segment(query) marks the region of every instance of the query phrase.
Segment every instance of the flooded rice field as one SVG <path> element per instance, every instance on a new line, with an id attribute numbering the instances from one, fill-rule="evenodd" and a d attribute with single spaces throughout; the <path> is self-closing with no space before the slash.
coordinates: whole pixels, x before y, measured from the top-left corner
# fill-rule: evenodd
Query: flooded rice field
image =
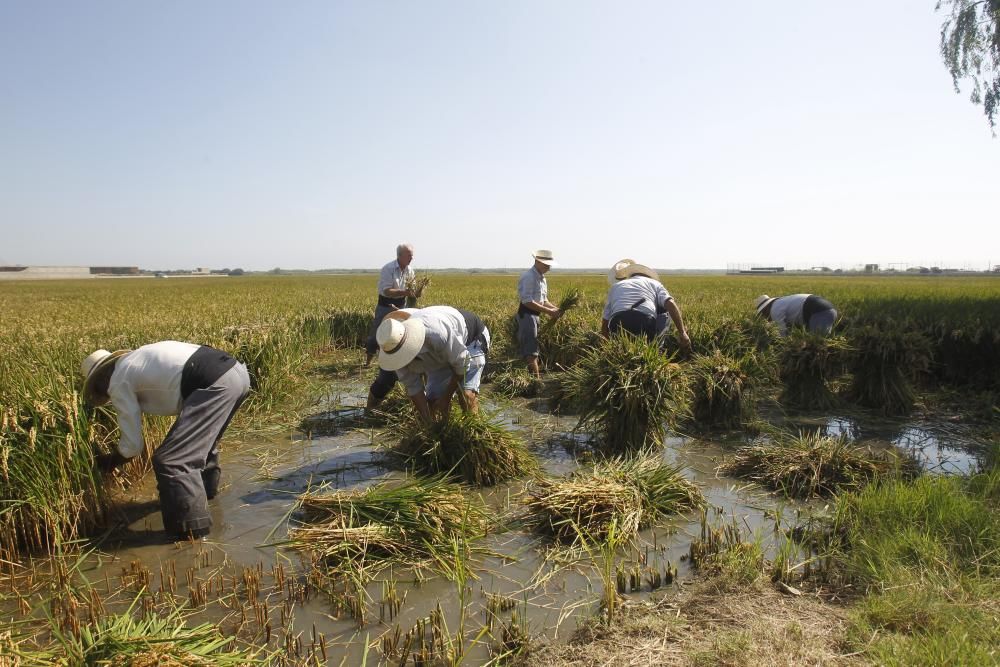
<path id="1" fill-rule="evenodd" d="M 597 612 L 603 586 L 598 555 L 557 549 L 527 530 L 516 528 L 488 536 L 474 559 L 474 578 L 461 585 L 429 569 L 388 571 L 359 588 L 310 576 L 311 562 L 284 546 L 292 505 L 299 494 L 322 483 L 338 489 L 360 489 L 382 480 L 402 479 L 405 474 L 390 467 L 380 448 L 379 431 L 358 426 L 368 386 L 349 381 L 333 388 L 299 430 L 270 439 L 224 440 L 222 490 L 211 504 L 215 527 L 205 542 L 164 544 L 153 475 L 149 474 L 120 501 L 120 525 L 87 546 L 87 555 L 70 563 L 35 563 L 34 574 L 11 570 L 3 587 L 4 616 L 23 619 L 67 612 L 65 600 L 54 598 L 48 609 L 26 607 L 27 591 L 40 584 L 48 572 L 59 578 L 74 568 L 100 602 L 92 606 L 112 610 L 135 601 L 150 608 L 182 604 L 193 614 L 191 622 L 218 621 L 225 633 L 271 649 L 283 649 L 291 659 L 312 659 L 326 664 L 399 663 L 417 650 L 420 642 L 460 643 L 471 664 L 483 662 L 510 633 L 522 633 L 556 642 L 566 639 L 581 620 Z M 663 457 L 682 468 L 701 488 L 711 509 L 705 514 L 712 523 L 733 523 L 759 537 L 765 550 L 774 550 L 780 530 L 804 515 L 823 511 L 825 503 L 790 501 L 740 480 L 717 475 L 715 469 L 727 453 L 753 439 L 739 432 L 711 438 L 668 437 Z M 796 418 L 770 415 L 768 422 L 895 447 L 933 473 L 965 473 L 975 468 L 980 444 L 973 430 L 945 419 L 890 420 L 857 415 Z M 625 594 L 635 600 L 685 584 L 692 574 L 687 552 L 702 530 L 703 512 L 693 512 L 642 531 L 632 547 L 617 554 L 617 567 L 626 573 Z M 563 475 L 586 463 L 590 455 L 586 435 L 574 433 L 575 417 L 548 415 L 544 400 L 494 400 L 485 395 L 484 409 L 498 413 L 508 427 L 529 440 L 545 474 Z M 520 481 L 478 491 L 496 516 L 517 514 L 525 484 Z"/>

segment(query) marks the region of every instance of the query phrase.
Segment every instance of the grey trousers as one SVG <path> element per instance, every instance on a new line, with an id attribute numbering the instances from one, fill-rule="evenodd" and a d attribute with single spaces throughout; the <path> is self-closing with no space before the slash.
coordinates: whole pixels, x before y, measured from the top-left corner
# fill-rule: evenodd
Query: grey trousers
<path id="1" fill-rule="evenodd" d="M 366 352 L 373 355 L 378 352 L 378 345 L 376 339 L 376 332 L 379 326 L 386 315 L 394 310 L 391 306 L 384 306 L 379 303 L 376 307 L 373 320 L 369 330 L 368 337 L 366 341 Z"/>
<path id="2" fill-rule="evenodd" d="M 810 318 L 808 324 L 808 331 L 825 335 L 830 335 L 838 314 L 836 309 L 828 309 L 813 314 Z"/>
<path id="3" fill-rule="evenodd" d="M 217 494 L 221 473 L 218 444 L 236 411 L 249 393 L 250 382 L 246 367 L 238 363 L 209 387 L 194 391 L 184 402 L 180 413 L 164 440 L 153 454 L 152 462 L 157 481 L 164 527 L 167 533 L 183 536 L 194 531 L 205 533 L 212 524 L 207 502 Z"/>

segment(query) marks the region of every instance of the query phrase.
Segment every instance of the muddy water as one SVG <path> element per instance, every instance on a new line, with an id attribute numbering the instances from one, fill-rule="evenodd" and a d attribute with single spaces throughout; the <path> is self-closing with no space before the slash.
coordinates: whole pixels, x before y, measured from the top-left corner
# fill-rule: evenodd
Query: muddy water
<path id="1" fill-rule="evenodd" d="M 326 483 L 341 489 L 365 487 L 378 480 L 403 477 L 387 468 L 377 450 L 376 432 L 347 428 L 364 399 L 365 387 L 350 384 L 339 387 L 318 406 L 320 416 L 303 424 L 307 430 L 270 440 L 227 441 L 222 455 L 224 487 L 211 505 L 215 524 L 211 538 L 200 544 L 164 545 L 152 474 L 121 503 L 128 525 L 96 545 L 100 551 L 83 569 L 102 594 L 128 585 L 121 572 L 139 562 L 151 572 L 150 591 L 168 587 L 180 598 L 189 598 L 191 588 L 210 591 L 194 620 L 221 620 L 224 630 L 264 643 L 270 630 L 269 648 L 298 640 L 299 655 L 308 654 L 312 636 L 324 635 L 328 664 L 360 664 L 366 644 L 371 645 L 369 660 L 377 662 L 381 637 L 392 635 L 397 625 L 403 634 L 440 605 L 450 631 L 458 629 L 461 604 L 457 585 L 440 577 L 402 572 L 391 573 L 401 605 L 390 620 L 384 613 L 382 580 L 369 584 L 364 625 L 321 593 L 300 594 L 306 568 L 297 554 L 282 548 L 288 513 L 297 495 L 312 485 Z M 487 621 L 487 594 L 499 594 L 512 601 L 513 607 L 502 612 L 494 631 L 515 612 L 532 635 L 543 635 L 554 642 L 567 638 L 580 619 L 596 612 L 603 585 L 594 561 L 585 557 L 570 565 L 554 559 L 551 551 L 531 535 L 517 530 L 488 537 L 485 546 L 497 556 L 479 558 L 465 596 L 465 625 L 470 665 L 486 659 L 490 633 L 482 633 L 477 644 L 470 644 Z M 765 549 L 774 548 L 776 515 L 786 524 L 813 506 L 784 500 L 735 480 L 714 474 L 721 457 L 746 439 L 738 433 L 731 438 L 712 441 L 681 437 L 670 438 L 664 450 L 665 460 L 685 466 L 686 473 L 702 487 L 717 521 L 735 522 L 760 536 Z M 917 457 L 929 470 L 963 473 L 973 468 L 978 444 L 970 434 L 947 423 L 878 421 L 854 416 L 796 420 L 800 427 L 891 443 Z M 560 475 L 576 468 L 587 452 L 585 439 L 571 434 L 575 419 L 545 414 L 543 404 L 526 402 L 486 403 L 487 410 L 496 409 L 509 426 L 529 439 L 546 472 Z M 641 533 L 635 549 L 618 555 L 627 568 L 642 561 L 661 570 L 669 562 L 679 569 L 678 587 L 691 575 L 684 557 L 700 529 L 701 514 L 691 514 Z M 265 610 L 226 599 L 249 569 L 257 567 Z M 517 506 L 523 483 L 486 490 L 482 496 L 498 513 Z M 627 593 L 633 599 L 651 595 L 645 582 L 641 592 Z"/>

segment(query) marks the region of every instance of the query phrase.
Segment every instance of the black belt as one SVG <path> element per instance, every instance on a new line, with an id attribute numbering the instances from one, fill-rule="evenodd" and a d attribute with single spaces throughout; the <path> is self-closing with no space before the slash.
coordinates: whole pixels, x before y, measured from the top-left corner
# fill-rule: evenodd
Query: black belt
<path id="1" fill-rule="evenodd" d="M 401 308 L 405 306 L 405 297 L 394 298 L 390 298 L 380 294 L 378 296 L 378 305 L 385 307 L 395 306 L 397 308 Z"/>
<path id="2" fill-rule="evenodd" d="M 208 346 L 200 346 L 186 362 L 182 371 L 181 386 L 182 399 L 186 400 L 191 394 L 198 390 L 210 387 L 223 375 L 236 365 L 237 361 L 227 353 Z"/>

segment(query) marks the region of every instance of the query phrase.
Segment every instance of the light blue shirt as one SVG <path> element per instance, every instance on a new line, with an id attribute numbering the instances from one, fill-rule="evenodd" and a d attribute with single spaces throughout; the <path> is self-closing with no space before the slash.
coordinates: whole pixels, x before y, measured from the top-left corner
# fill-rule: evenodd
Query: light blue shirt
<path id="1" fill-rule="evenodd" d="M 432 306 L 412 311 L 411 317 L 422 322 L 425 327 L 425 338 L 421 349 L 416 358 L 408 364 L 397 371 L 398 379 L 411 397 L 424 389 L 421 376 L 432 371 L 450 367 L 455 375 L 464 376 L 470 357 L 469 351 L 465 343 L 468 333 L 464 316 L 456 309 L 449 306 Z"/>
<path id="2" fill-rule="evenodd" d="M 519 298 L 521 303 L 527 303 L 533 301 L 544 304 L 547 300 L 547 284 L 545 276 L 537 271 L 535 266 L 522 273 L 518 283 L 518 290 Z"/>

